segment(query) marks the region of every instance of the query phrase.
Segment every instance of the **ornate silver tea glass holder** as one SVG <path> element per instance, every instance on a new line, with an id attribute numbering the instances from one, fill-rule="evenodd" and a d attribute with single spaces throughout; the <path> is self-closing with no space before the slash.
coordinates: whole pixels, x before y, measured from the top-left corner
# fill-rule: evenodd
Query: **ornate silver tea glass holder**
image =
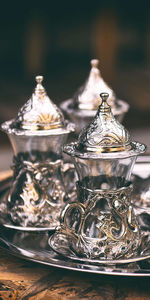
<path id="1" fill-rule="evenodd" d="M 50 99 L 47 95 L 42 83 L 43 76 L 36 76 L 37 85 L 32 96 L 19 112 L 17 118 L 6 122 L 2 124 L 2 128 L 8 135 L 14 151 L 14 159 L 13 168 L 14 174 L 11 188 L 4 197 L 4 202 L 7 203 L 7 212 L 10 222 L 10 227 L 22 230 L 35 230 L 54 229 L 59 223 L 59 215 L 64 205 L 69 199 L 73 197 L 73 192 L 65 181 L 69 175 L 68 173 L 72 168 L 70 164 L 65 164 L 62 157 L 62 146 L 65 142 L 69 133 L 74 130 L 74 125 L 65 121 L 61 112 L 57 107 Z"/>
<path id="2" fill-rule="evenodd" d="M 64 145 L 64 152 L 68 154 L 72 157 L 78 176 L 77 188 L 78 196 L 77 201 L 66 205 L 61 214 L 61 224 L 49 241 L 50 246 L 56 251 L 68 257 L 74 257 L 75 259 L 102 260 L 106 262 L 131 259 L 139 253 L 142 240 L 141 233 L 134 211 L 131 199 L 132 186 L 130 182 L 131 172 L 137 156 L 145 151 L 145 145 L 131 141 L 128 131 L 115 119 L 107 102 L 108 93 L 101 93 L 102 103 L 99 107 L 96 116 L 86 129 L 83 130 L 79 136 L 78 141 L 69 145 Z"/>
<path id="3" fill-rule="evenodd" d="M 112 107 L 112 111 L 116 119 L 118 119 L 120 123 L 123 121 L 124 115 L 128 112 L 129 108 L 129 104 L 122 100 L 118 99 L 113 91 L 103 79 L 100 72 L 98 68 L 99 60 L 97 59 L 91 59 L 91 68 L 89 76 L 84 85 L 78 89 L 78 90 L 72 98 L 62 102 L 60 106 L 62 110 L 67 116 L 67 118 L 71 118 L 71 120 L 75 123 L 76 127 L 76 133 L 79 134 L 81 130 L 89 124 L 92 120 L 96 113 L 97 109 L 100 104 L 99 94 L 105 91 L 109 94 L 108 104 Z"/>

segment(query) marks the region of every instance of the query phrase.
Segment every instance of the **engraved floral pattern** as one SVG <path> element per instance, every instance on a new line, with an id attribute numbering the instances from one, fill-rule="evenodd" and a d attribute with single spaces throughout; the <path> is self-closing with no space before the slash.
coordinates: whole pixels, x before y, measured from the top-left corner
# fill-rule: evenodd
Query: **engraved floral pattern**
<path id="1" fill-rule="evenodd" d="M 95 152 L 98 147 L 125 147 L 129 144 L 130 140 L 130 138 L 129 134 L 125 128 L 116 120 L 111 112 L 111 111 L 110 107 L 106 103 L 104 107 L 100 106 L 94 119 L 87 128 L 83 129 L 83 130 L 79 136 L 78 143 L 78 149 L 82 148 L 86 149 L 89 147 L 95 148 Z"/>
<path id="2" fill-rule="evenodd" d="M 83 205 L 76 203 L 69 205 L 65 208 L 64 213 L 62 212 L 63 217 L 61 225 L 56 235 L 56 239 L 59 232 L 59 236 L 67 234 L 70 238 L 70 249 L 74 249 L 75 253 L 81 256 L 93 259 L 103 258 L 110 259 L 116 259 L 122 256 L 128 258 L 133 254 L 133 250 L 136 251 L 140 238 L 139 228 L 132 210 L 130 203 L 130 195 L 132 190 L 131 186 L 112 191 L 89 192 L 88 201 L 84 209 L 84 215 L 83 212 Z M 78 213 L 78 226 L 78 230 L 75 235 L 74 228 L 67 227 L 67 223 L 71 224 L 71 220 L 75 218 L 77 211 Z M 78 192 L 82 194 L 82 190 Z M 81 215 L 79 217 L 79 211 Z"/>
<path id="3" fill-rule="evenodd" d="M 55 162 L 46 160 L 43 162 L 38 161 L 39 157 L 32 162 L 24 159 L 24 154 L 14 158 L 14 175 L 13 184 L 10 190 L 8 200 L 8 212 L 10 216 L 12 222 L 20 226 L 27 227 L 56 227 L 59 223 L 59 219 L 60 213 L 66 201 L 69 200 L 69 193 L 67 192 L 64 180 L 64 170 L 63 162 L 60 158 L 54 161 Z M 71 197 L 76 193 L 72 191 Z"/>

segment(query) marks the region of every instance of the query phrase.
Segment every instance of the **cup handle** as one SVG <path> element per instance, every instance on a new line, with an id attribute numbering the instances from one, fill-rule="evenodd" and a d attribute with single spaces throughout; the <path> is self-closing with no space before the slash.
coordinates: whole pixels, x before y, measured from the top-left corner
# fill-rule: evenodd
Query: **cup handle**
<path id="1" fill-rule="evenodd" d="M 60 218 L 61 227 L 63 227 L 70 232 L 76 233 L 76 234 L 80 232 L 82 225 L 85 213 L 85 208 L 81 203 L 73 202 L 67 204 L 62 211 Z"/>

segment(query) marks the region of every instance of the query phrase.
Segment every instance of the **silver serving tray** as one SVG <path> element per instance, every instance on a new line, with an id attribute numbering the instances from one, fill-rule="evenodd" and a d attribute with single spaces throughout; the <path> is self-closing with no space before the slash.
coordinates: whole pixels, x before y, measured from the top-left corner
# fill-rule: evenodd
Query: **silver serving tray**
<path id="1" fill-rule="evenodd" d="M 7 228 L 5 224 L 0 224 L 0 247 L 8 251 L 12 254 L 30 261 L 37 262 L 42 264 L 65 269 L 98 274 L 112 275 L 125 276 L 150 276 L 150 259 L 135 261 L 130 261 L 126 260 L 124 264 L 117 262 L 115 265 L 113 261 L 112 264 L 106 265 L 102 262 L 89 262 L 78 260 L 73 260 L 65 257 L 53 251 L 49 246 L 48 241 L 51 236 L 52 232 L 48 231 L 34 232 L 21 231 L 16 229 Z M 135 180 L 135 194 L 138 190 L 139 195 L 145 188 L 145 184 L 150 183 L 150 156 L 144 156 L 139 158 L 138 162 L 137 162 L 133 171 Z M 6 181 L 0 183 L 0 200 L 2 199 L 1 195 L 7 189 L 9 185 Z M 148 229 L 149 232 L 149 226 Z"/>
<path id="2" fill-rule="evenodd" d="M 8 251 L 12 254 L 19 257 L 24 259 L 42 264 L 64 269 L 90 273 L 111 275 L 128 276 L 150 276 L 150 260 L 136 262 L 134 263 L 130 263 L 123 265 L 110 265 L 90 263 L 83 262 L 77 261 L 75 262 L 70 259 L 66 259 L 56 253 L 49 247 L 48 242 L 49 237 L 49 232 L 38 232 L 40 233 L 35 232 L 29 233 L 25 232 L 17 231 L 13 229 L 7 229 L 1 226 L 0 231 L 0 247 Z"/>

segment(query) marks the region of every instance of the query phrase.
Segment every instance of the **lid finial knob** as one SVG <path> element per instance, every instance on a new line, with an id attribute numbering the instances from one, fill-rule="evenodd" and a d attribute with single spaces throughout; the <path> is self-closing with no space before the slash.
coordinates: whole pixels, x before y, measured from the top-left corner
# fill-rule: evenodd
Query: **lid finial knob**
<path id="1" fill-rule="evenodd" d="M 35 77 L 37 84 L 35 88 L 35 92 L 36 96 L 40 98 L 40 99 L 44 97 L 45 97 L 46 93 L 45 89 L 42 84 L 43 78 L 43 76 L 39 75 Z"/>
<path id="2" fill-rule="evenodd" d="M 98 68 L 99 62 L 99 60 L 97 59 L 92 59 L 91 62 L 91 67 Z"/>
<path id="3" fill-rule="evenodd" d="M 106 112 L 111 111 L 111 109 L 108 103 L 107 104 L 107 100 L 109 96 L 109 94 L 104 92 L 100 94 L 100 96 L 102 100 L 101 105 L 100 104 L 99 108 L 101 112 Z"/>
<path id="4" fill-rule="evenodd" d="M 107 102 L 107 100 L 109 96 L 109 94 L 108 93 L 104 93 L 104 92 L 100 94 L 100 96 L 102 100 L 102 102 Z"/>
<path id="5" fill-rule="evenodd" d="M 35 77 L 37 83 L 40 84 L 41 84 L 43 80 L 43 76 L 39 75 Z"/>

